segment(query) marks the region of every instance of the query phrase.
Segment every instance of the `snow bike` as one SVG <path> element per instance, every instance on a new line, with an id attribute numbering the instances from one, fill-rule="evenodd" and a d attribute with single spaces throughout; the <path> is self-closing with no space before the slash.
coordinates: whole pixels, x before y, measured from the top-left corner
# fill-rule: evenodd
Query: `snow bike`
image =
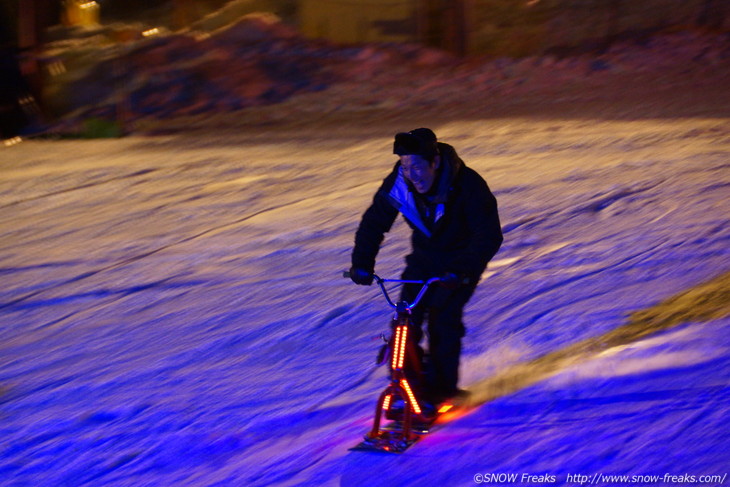
<path id="1" fill-rule="evenodd" d="M 396 310 L 391 324 L 392 332 L 386 346 L 385 351 L 381 351 L 381 359 L 387 357 L 390 369 L 390 382 L 378 399 L 373 426 L 362 442 L 352 450 L 370 450 L 401 453 L 417 441 L 424 434 L 428 432 L 429 427 L 436 419 L 438 414 L 450 410 L 450 404 L 442 404 L 438 410 L 428 409 L 421 396 L 423 370 L 412 331 L 411 310 L 417 306 L 431 285 L 440 281 L 440 277 L 424 281 L 385 279 L 373 275 L 374 280 L 379 286 L 383 295 L 390 306 Z M 393 302 L 385 286 L 386 283 L 409 284 L 422 284 L 421 289 L 412 303 L 404 301 Z M 381 426 L 383 415 L 393 423 Z M 350 278 L 349 272 L 344 272 L 342 276 Z"/>

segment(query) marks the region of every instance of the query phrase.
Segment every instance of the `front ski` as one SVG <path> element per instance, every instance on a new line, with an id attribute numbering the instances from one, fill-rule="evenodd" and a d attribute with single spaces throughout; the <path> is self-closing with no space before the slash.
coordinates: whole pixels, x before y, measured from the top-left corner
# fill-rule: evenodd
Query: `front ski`
<path id="1" fill-rule="evenodd" d="M 431 432 L 435 422 L 416 422 L 411 425 L 411 432 L 416 435 L 423 436 Z M 398 432 L 403 430 L 403 422 L 395 420 L 387 423 L 381 427 L 381 430 L 386 431 L 393 431 Z"/>
<path id="2" fill-rule="evenodd" d="M 403 429 L 403 422 L 399 420 L 394 420 L 382 425 L 374 436 L 370 433 L 366 435 L 363 441 L 349 449 L 353 451 L 369 451 L 401 454 L 407 450 L 425 436 L 439 429 L 452 420 L 459 417 L 471 408 L 463 401 L 440 404 L 435 421 L 427 422 L 416 421 L 410 425 L 410 439 L 404 438 Z"/>
<path id="3" fill-rule="evenodd" d="M 363 441 L 349 449 L 352 451 L 366 451 L 401 454 L 408 449 L 420 439 L 422 435 L 415 435 L 410 439 L 403 439 L 401 431 L 384 429 L 379 432 L 377 436 L 372 438 L 367 435 Z"/>

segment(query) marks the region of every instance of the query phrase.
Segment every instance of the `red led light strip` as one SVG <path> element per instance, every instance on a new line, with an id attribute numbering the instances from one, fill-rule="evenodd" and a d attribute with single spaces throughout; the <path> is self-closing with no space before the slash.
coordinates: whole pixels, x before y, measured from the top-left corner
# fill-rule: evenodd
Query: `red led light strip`
<path id="1" fill-rule="evenodd" d="M 412 409 L 415 414 L 420 414 L 421 410 L 419 405 L 406 379 L 401 379 L 401 384 L 403 388 L 408 396 Z"/>
<path id="2" fill-rule="evenodd" d="M 404 364 L 405 352 L 407 340 L 408 328 L 405 326 L 401 326 L 397 329 L 402 329 L 401 334 L 401 338 L 399 344 L 397 348 L 398 353 L 397 369 L 402 369 Z"/>

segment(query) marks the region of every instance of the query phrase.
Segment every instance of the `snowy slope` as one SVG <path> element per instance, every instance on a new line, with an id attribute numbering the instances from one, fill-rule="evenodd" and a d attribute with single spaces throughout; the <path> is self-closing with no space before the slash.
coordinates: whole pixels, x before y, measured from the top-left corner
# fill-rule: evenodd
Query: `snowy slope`
<path id="1" fill-rule="evenodd" d="M 383 386 L 385 370 L 372 368 L 377 345 L 371 338 L 386 330 L 389 314 L 375 288 L 356 287 L 342 278 L 358 218 L 391 165 L 390 139 L 398 121 L 376 126 L 261 128 L 238 132 L 94 141 L 31 141 L 3 150 L 0 165 L 0 421 L 0 485 L 394 485 L 473 485 L 475 474 L 553 474 L 553 485 L 572 485 L 567 474 L 709 475 L 730 473 L 728 412 L 730 408 L 730 321 L 726 318 L 692 322 L 544 370 L 533 364 L 532 379 L 503 383 L 488 402 L 399 457 L 348 452 L 368 428 L 376 395 Z M 605 334 L 627 323 L 628 315 L 729 270 L 730 121 L 724 117 L 621 120 L 523 116 L 431 123 L 440 138 L 453 144 L 467 163 L 485 176 L 498 199 L 506 241 L 467 310 L 462 385 L 481 384 L 550 353 Z M 381 275 L 396 276 L 408 246 L 406 226 L 400 223 L 387 240 L 376 269 Z"/>

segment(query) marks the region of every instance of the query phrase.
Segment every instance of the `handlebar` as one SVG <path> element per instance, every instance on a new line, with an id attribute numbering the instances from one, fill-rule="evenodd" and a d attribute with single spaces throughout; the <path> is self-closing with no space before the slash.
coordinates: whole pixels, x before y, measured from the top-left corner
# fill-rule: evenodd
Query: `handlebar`
<path id="1" fill-rule="evenodd" d="M 413 303 L 402 302 L 405 306 L 405 310 L 410 310 L 416 307 L 432 284 L 441 281 L 441 278 L 435 277 L 425 281 L 421 280 L 385 279 L 381 278 L 375 274 L 372 274 L 373 278 L 380 288 L 389 305 L 395 309 L 399 308 L 398 304 L 392 302 L 384 283 L 412 284 L 423 284 Z M 343 278 L 350 278 L 352 274 L 348 271 L 343 271 Z"/>

